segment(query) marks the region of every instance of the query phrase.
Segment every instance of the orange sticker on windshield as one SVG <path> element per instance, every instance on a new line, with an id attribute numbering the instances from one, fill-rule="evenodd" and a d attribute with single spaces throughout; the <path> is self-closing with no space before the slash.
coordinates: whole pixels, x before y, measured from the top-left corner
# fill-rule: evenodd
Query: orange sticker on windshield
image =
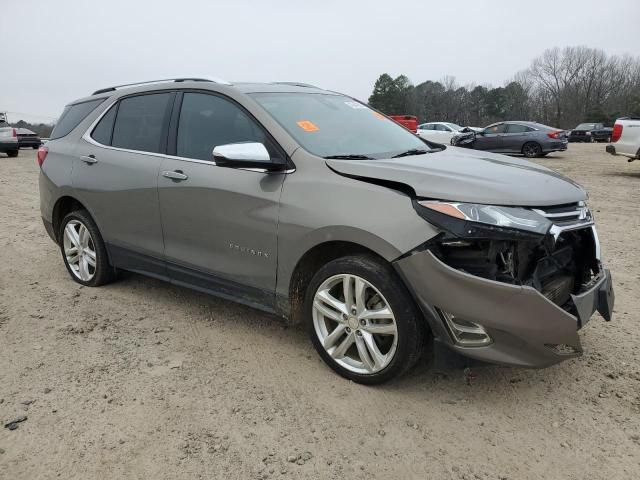
<path id="1" fill-rule="evenodd" d="M 373 114 L 379 119 L 385 119 L 386 117 L 380 113 L 374 111 Z"/>
<path id="2" fill-rule="evenodd" d="M 314 132 L 319 130 L 319 129 L 315 124 L 310 121 L 306 120 L 302 120 L 304 121 L 298 121 L 297 124 L 300 128 L 307 132 Z"/>

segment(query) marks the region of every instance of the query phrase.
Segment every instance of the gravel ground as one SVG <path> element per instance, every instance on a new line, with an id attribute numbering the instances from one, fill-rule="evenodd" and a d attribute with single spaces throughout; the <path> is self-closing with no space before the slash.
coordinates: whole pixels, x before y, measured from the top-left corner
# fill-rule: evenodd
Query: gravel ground
<path id="1" fill-rule="evenodd" d="M 631 479 L 640 477 L 640 336 L 638 332 L 640 263 L 637 251 L 640 240 L 640 166 L 605 154 L 603 144 L 571 144 L 568 151 L 539 161 L 568 175 L 589 189 L 606 260 L 614 275 L 617 303 L 612 323 L 595 317 L 582 332 L 585 356 L 541 371 L 494 367 L 435 372 L 426 361 L 397 382 L 373 388 L 344 381 L 322 364 L 300 327 L 287 327 L 281 320 L 245 307 L 129 273 L 116 283 L 99 289 L 82 288 L 69 278 L 56 247 L 47 236 L 40 221 L 35 153 L 23 149 L 15 160 L 0 153 L 0 420 L 3 425 L 27 417 L 13 430 L 0 427 L 0 479 L 152 478 L 157 479 L 269 478 L 572 479 Z"/>

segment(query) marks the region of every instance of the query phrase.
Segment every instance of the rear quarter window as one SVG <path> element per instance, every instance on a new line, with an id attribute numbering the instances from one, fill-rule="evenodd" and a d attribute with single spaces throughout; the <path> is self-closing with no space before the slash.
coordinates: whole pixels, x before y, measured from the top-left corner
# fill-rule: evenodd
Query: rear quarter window
<path id="1" fill-rule="evenodd" d="M 92 132 L 91 137 L 96 141 L 104 145 L 111 145 L 111 142 L 116 112 L 116 107 L 114 104 L 109 110 L 101 119 Z"/>
<path id="2" fill-rule="evenodd" d="M 56 125 L 51 134 L 51 140 L 61 138 L 67 135 L 87 117 L 96 107 L 106 99 L 102 98 L 80 103 L 66 106 Z"/>

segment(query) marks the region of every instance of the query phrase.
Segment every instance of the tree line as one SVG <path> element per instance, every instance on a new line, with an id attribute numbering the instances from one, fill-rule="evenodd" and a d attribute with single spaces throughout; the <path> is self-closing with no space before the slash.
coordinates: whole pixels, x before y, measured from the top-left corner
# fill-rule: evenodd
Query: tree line
<path id="1" fill-rule="evenodd" d="M 462 125 L 485 126 L 494 122 L 506 120 L 531 120 L 568 130 L 583 122 L 602 122 L 610 126 L 620 116 L 640 115 L 640 57 L 608 55 L 601 50 L 581 46 L 549 49 L 533 60 L 529 68 L 517 74 L 502 87 L 473 85 L 459 86 L 454 77 L 446 77 L 439 81 L 428 80 L 415 86 L 404 74 L 394 78 L 385 73 L 376 80 L 369 104 L 387 114 L 407 114 L 417 116 L 420 122 L 431 121 L 447 121 Z"/>

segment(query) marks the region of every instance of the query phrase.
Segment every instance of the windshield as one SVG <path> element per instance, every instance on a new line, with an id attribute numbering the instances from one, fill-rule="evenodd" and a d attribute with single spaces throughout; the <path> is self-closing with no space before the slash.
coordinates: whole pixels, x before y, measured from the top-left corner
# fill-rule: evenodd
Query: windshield
<path id="1" fill-rule="evenodd" d="M 402 126 L 349 97 L 335 94 L 309 93 L 253 93 L 252 97 L 307 151 L 320 157 L 341 156 L 387 158 L 409 150 L 428 150 L 428 146 L 416 136 Z"/>
<path id="2" fill-rule="evenodd" d="M 590 130 L 595 128 L 595 124 L 591 123 L 585 123 L 578 125 L 576 128 L 576 130 Z"/>
<path id="3" fill-rule="evenodd" d="M 446 125 L 450 127 L 452 129 L 456 131 L 458 131 L 464 128 L 454 123 L 446 123 Z"/>

